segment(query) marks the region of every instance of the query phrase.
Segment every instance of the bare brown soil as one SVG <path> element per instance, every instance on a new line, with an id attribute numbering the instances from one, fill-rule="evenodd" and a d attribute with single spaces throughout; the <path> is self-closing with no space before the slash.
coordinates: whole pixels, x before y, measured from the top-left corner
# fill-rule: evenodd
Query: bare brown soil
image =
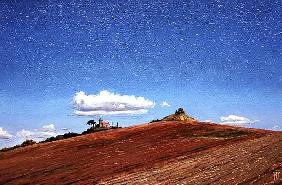
<path id="1" fill-rule="evenodd" d="M 0 184 L 241 184 L 281 184 L 282 168 L 282 133 L 253 129 L 245 129 L 206 123 L 192 124 L 185 122 L 156 122 L 158 123 L 147 124 L 121 129 L 115 129 L 48 143 L 39 144 L 0 153 Z M 274 182 L 273 173 L 281 171 L 280 178 Z"/>

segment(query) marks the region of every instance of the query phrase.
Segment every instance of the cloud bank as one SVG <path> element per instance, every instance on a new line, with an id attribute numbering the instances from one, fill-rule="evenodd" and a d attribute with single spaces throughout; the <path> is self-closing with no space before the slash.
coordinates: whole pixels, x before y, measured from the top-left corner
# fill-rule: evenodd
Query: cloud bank
<path id="1" fill-rule="evenodd" d="M 228 116 L 224 116 L 220 117 L 221 122 L 219 123 L 221 124 L 235 126 L 246 126 L 250 124 L 252 124 L 256 122 L 258 122 L 258 120 L 255 120 L 253 121 L 245 117 L 238 116 L 234 115 L 230 115 Z"/>
<path id="2" fill-rule="evenodd" d="M 0 128 L 0 139 L 9 139 L 13 136 L 10 134 L 1 127 Z"/>
<path id="3" fill-rule="evenodd" d="M 81 91 L 75 94 L 73 98 L 73 102 L 75 110 L 74 114 L 81 116 L 107 115 L 121 115 L 142 114 L 147 113 L 149 109 L 154 107 L 155 103 L 150 100 L 146 99 L 143 97 L 137 97 L 133 95 L 129 96 L 130 95 L 124 95 L 116 94 L 105 90 L 95 95 L 87 95 L 85 92 Z"/>

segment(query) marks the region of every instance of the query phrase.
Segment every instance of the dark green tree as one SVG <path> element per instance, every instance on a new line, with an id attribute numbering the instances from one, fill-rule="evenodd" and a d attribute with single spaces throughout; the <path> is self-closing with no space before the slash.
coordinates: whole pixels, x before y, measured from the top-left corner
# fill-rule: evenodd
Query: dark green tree
<path id="1" fill-rule="evenodd" d="M 96 124 L 95 120 L 89 120 L 87 123 L 87 125 L 89 125 L 93 128 L 95 128 Z"/>
<path id="2" fill-rule="evenodd" d="M 181 114 L 185 114 L 185 112 L 183 108 L 179 108 L 179 109 L 175 111 L 176 116 L 177 115 Z"/>

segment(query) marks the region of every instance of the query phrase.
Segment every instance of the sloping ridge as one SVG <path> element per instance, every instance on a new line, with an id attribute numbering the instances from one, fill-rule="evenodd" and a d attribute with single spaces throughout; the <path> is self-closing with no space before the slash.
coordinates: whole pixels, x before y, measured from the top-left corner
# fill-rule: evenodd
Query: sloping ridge
<path id="1" fill-rule="evenodd" d="M 213 183 L 217 179 L 223 180 L 221 184 L 237 184 L 234 180 L 243 178 L 247 181 L 263 177 L 263 182 L 273 179 L 271 170 L 280 170 L 282 162 L 280 153 L 282 149 L 281 143 L 282 139 L 281 133 L 254 129 L 248 129 L 204 123 L 188 124 L 184 121 L 164 121 L 119 129 L 115 129 L 48 143 L 37 144 L 7 152 L 0 153 L 0 184 L 126 184 L 154 184 L 158 183 L 173 184 L 181 183 L 194 184 Z M 271 166 L 276 163 L 275 169 Z M 250 147 L 254 144 L 254 148 Z"/>

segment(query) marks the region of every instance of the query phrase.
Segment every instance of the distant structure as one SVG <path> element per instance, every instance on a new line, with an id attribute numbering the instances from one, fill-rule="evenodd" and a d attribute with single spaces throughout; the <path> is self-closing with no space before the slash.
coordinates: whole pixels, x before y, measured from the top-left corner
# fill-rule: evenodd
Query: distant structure
<path id="1" fill-rule="evenodd" d="M 161 121 L 181 121 L 190 122 L 194 122 L 197 120 L 195 119 L 194 118 L 187 115 L 186 114 L 183 108 L 179 108 L 179 109 L 175 111 L 175 114 L 172 114 L 163 118 Z"/>
<path id="2" fill-rule="evenodd" d="M 99 128 L 111 128 L 110 123 L 108 122 L 103 121 L 101 117 L 98 121 L 98 122 L 97 124 L 95 120 L 89 120 L 87 123 L 87 125 L 90 125 L 92 129 Z"/>
<path id="3" fill-rule="evenodd" d="M 110 128 L 110 123 L 108 122 L 103 121 L 102 118 L 99 118 L 99 123 L 98 121 L 99 128 Z"/>

